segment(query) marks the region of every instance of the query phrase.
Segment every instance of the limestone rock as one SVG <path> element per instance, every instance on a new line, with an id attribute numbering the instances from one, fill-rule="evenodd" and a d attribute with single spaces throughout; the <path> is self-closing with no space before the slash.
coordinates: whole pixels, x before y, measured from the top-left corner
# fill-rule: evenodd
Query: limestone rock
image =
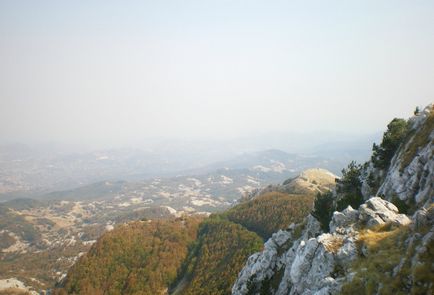
<path id="1" fill-rule="evenodd" d="M 433 113 L 433 106 L 429 105 L 421 114 L 410 119 L 413 135 L 396 152 L 387 170 L 376 169 L 371 162 L 364 164 L 361 179 L 363 196 L 366 202 L 357 208 L 348 207 L 340 212 L 334 212 L 329 225 L 330 233 L 322 233 L 320 223 L 310 214 L 302 224 L 290 226 L 287 230 L 277 232 L 264 244 L 264 250 L 251 256 L 240 273 L 232 289 L 232 294 L 258 294 L 262 293 L 282 295 L 312 295 L 339 294 L 343 283 L 350 281 L 358 274 L 349 267 L 354 260 L 370 254 L 366 245 L 357 246 L 359 231 L 379 225 L 390 224 L 399 227 L 410 225 L 406 231 L 407 238 L 400 246 L 403 250 L 402 258 L 390 275 L 396 274 L 409 265 L 413 271 L 419 265 L 434 242 L 434 130 L 430 131 L 427 140 L 417 148 L 414 157 L 403 164 L 404 154 L 412 143 L 414 136 L 424 125 Z M 417 210 L 412 219 L 398 211 L 397 207 L 391 203 L 397 199 Z M 288 187 L 295 183 L 293 179 L 284 184 Z M 297 230 L 304 227 L 301 233 Z M 380 289 L 387 286 L 379 285 Z M 283 185 L 277 189 L 284 189 Z M 434 288 L 432 283 L 430 289 Z"/>
<path id="2" fill-rule="evenodd" d="M 358 230 L 379 224 L 391 223 L 399 226 L 408 225 L 411 221 L 405 214 L 399 214 L 398 209 L 391 203 L 378 197 L 373 197 L 360 206 L 358 210 L 348 207 L 341 212 L 334 212 L 330 227 L 330 233 L 321 233 L 320 224 L 313 216 L 309 215 L 306 219 L 304 229 L 299 238 L 295 237 L 293 233 L 297 226 L 291 225 L 286 232 L 281 230 L 273 235 L 265 244 L 262 252 L 252 255 L 239 275 L 232 289 L 232 294 L 258 294 L 266 283 L 278 278 L 278 285 L 268 287 L 267 293 L 280 295 L 289 294 L 339 294 L 342 282 L 346 280 L 346 275 L 350 273 L 349 267 L 352 261 L 358 257 L 358 248 L 356 244 L 358 236 Z"/>
<path id="3" fill-rule="evenodd" d="M 395 225 L 406 225 L 410 224 L 411 220 L 407 216 L 403 214 L 399 214 L 398 210 L 395 205 L 378 197 L 373 197 L 364 204 L 360 206 L 359 211 L 359 217 L 361 221 L 365 223 L 367 227 L 370 227 L 387 223 L 391 223 Z"/>
<path id="4" fill-rule="evenodd" d="M 339 228 L 343 228 L 347 227 L 352 224 L 353 224 L 357 221 L 359 213 L 350 206 L 349 206 L 341 212 L 335 211 L 333 214 L 332 219 L 330 223 L 330 232 L 335 232 Z"/>
<path id="5" fill-rule="evenodd" d="M 423 146 L 415 147 L 417 152 L 409 164 L 403 168 L 403 160 L 405 151 L 412 145 L 416 144 L 413 140 L 414 136 L 410 138 L 407 142 L 395 155 L 392 159 L 390 167 L 380 188 L 377 195 L 384 195 L 389 201 L 393 197 L 397 197 L 402 201 L 409 203 L 415 203 L 419 206 L 427 206 L 434 202 L 434 171 L 434 128 L 428 136 L 427 143 Z M 433 113 L 433 105 L 429 105 L 419 115 L 414 117 L 409 120 L 412 127 L 413 132 L 416 133 Z"/>

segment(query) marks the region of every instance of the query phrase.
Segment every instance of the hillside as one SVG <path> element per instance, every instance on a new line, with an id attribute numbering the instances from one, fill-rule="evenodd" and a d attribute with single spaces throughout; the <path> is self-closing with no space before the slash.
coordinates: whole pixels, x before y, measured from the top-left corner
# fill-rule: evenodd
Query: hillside
<path id="1" fill-rule="evenodd" d="M 103 235 L 71 269 L 58 290 L 57 294 L 97 294 L 103 292 L 110 294 L 292 294 L 391 294 L 419 294 L 432 293 L 434 281 L 432 273 L 434 225 L 433 186 L 434 114 L 431 106 L 409 120 L 395 119 L 389 124 L 379 145 L 374 145 L 371 160 L 362 165 L 352 162 L 343 170 L 340 178 L 323 169 L 310 169 L 277 185 L 271 185 L 253 192 L 226 211 L 212 214 L 202 221 L 193 217 L 184 217 L 176 219 L 129 222 Z M 129 218 L 118 217 L 125 222 Z"/>
<path id="2" fill-rule="evenodd" d="M 296 176 L 292 178 L 286 179 L 282 184 L 276 185 L 269 185 L 263 188 L 257 189 L 255 190 L 246 197 L 246 199 L 250 199 L 262 194 L 269 192 L 278 192 L 290 194 L 300 194 L 304 195 L 309 194 L 325 193 L 333 189 L 335 186 L 336 181 L 339 177 L 327 170 L 319 168 L 310 168 L 303 171 Z"/>
<path id="3" fill-rule="evenodd" d="M 254 233 L 249 231 L 237 224 L 221 219 L 216 216 L 204 222 L 200 227 L 198 240 L 196 242 L 196 246 L 192 251 L 190 259 L 187 262 L 187 269 L 185 275 L 186 285 L 183 289 L 179 288 L 174 294 L 199 295 L 207 295 L 228 294 L 230 291 L 234 282 L 246 259 L 252 254 L 262 248 L 262 240 Z"/>
<path id="4" fill-rule="evenodd" d="M 167 207 L 138 208 L 134 210 L 124 210 L 106 209 L 103 204 L 96 202 L 87 203 L 79 202 L 59 201 L 41 202 L 28 199 L 18 199 L 0 204 L 0 280 L 16 279 L 34 290 L 45 290 L 51 287 L 66 274 L 68 270 L 82 254 L 87 252 L 98 237 L 118 224 L 134 220 L 165 219 L 174 217 L 171 211 Z"/>
<path id="5" fill-rule="evenodd" d="M 277 230 L 286 228 L 292 223 L 296 223 L 301 222 L 306 215 L 312 210 L 314 196 L 310 194 L 303 195 L 289 194 L 278 192 L 268 192 L 254 198 L 253 200 L 242 203 L 230 209 L 223 214 L 228 220 L 239 224 L 261 236 L 262 238 L 267 239 Z"/>
<path id="6" fill-rule="evenodd" d="M 173 220 L 168 220 L 137 222 L 131 222 L 103 235 L 87 254 L 80 258 L 76 264 L 69 271 L 67 276 L 55 294 L 137 294 L 165 294 L 169 289 L 175 294 L 228 294 L 239 272 L 248 256 L 261 249 L 262 245 L 262 239 L 254 233 L 247 230 L 240 225 L 223 219 L 217 215 L 201 223 L 197 217 L 189 217 Z"/>
<path id="7" fill-rule="evenodd" d="M 40 197 L 47 200 L 17 199 L 0 203 L 0 280 L 15 278 L 35 290 L 47 290 L 66 274 L 68 270 L 82 254 L 87 252 L 100 235 L 114 226 L 134 220 L 164 219 L 199 213 L 206 214 L 219 211 L 238 203 L 236 200 L 245 193 L 264 184 L 282 181 L 295 173 L 289 170 L 305 166 L 318 160 L 300 157 L 281 162 L 286 165 L 284 171 L 273 171 L 272 166 L 280 167 L 277 162 L 290 155 L 274 150 L 256 153 L 252 156 L 244 155 L 248 162 L 233 160 L 240 165 L 250 165 L 252 169 L 220 169 L 208 174 L 154 179 L 131 182 L 127 181 L 105 181 L 70 190 L 51 193 Z M 293 221 L 291 215 L 278 208 L 281 213 L 272 215 L 273 210 L 265 212 L 263 216 L 273 216 L 275 226 L 268 228 L 266 234 L 258 228 L 249 228 L 256 231 L 264 238 L 268 238 L 271 232 L 278 228 L 283 228 Z M 239 216 L 233 221 L 249 226 Z M 267 217 L 261 221 L 266 227 Z M 277 188 L 283 185 L 273 185 Z M 278 207 L 285 205 L 281 202 Z"/>
<path id="8" fill-rule="evenodd" d="M 273 232 L 279 229 L 287 228 L 290 224 L 300 222 L 312 209 L 314 197 L 309 194 L 305 195 L 287 194 L 276 192 L 269 192 L 258 196 L 251 200 L 242 203 L 220 214 L 214 214 L 207 220 L 202 223 L 199 232 L 199 238 L 196 247 L 192 250 L 190 259 L 187 263 L 187 272 L 184 276 L 186 283 L 185 289 L 180 290 L 175 294 L 228 294 L 238 274 L 247 258 L 262 247 L 262 240 L 270 237 Z"/>
<path id="9" fill-rule="evenodd" d="M 373 146 L 373 154 L 370 161 L 362 165 L 351 163 L 343 172 L 335 191 L 322 194 L 316 198 L 313 212 L 302 223 L 277 232 L 264 244 L 264 250 L 251 256 L 240 273 L 232 289 L 233 295 L 250 294 L 432 294 L 434 290 L 434 270 L 432 262 L 434 258 L 434 192 L 433 188 L 434 158 L 434 143 L 433 106 L 431 105 L 408 120 L 394 119 L 388 126 L 381 143 Z M 399 210 L 408 214 L 401 214 Z"/>
<path id="10" fill-rule="evenodd" d="M 133 222 L 118 227 L 114 230 L 102 236 L 89 252 L 85 255 L 72 267 L 63 283 L 63 288 L 56 291 L 56 294 L 133 294 L 138 293 L 143 294 L 150 294 L 163 293 L 176 279 L 178 270 L 188 253 L 188 249 L 195 240 L 199 219 L 193 218 L 187 218 L 174 220 Z"/>
<path id="11" fill-rule="evenodd" d="M 263 240 L 268 238 L 275 230 L 287 228 L 290 224 L 300 222 L 312 209 L 314 197 L 313 193 L 305 194 L 291 194 L 274 191 L 264 193 L 243 201 L 226 212 L 212 214 L 209 218 L 202 222 L 197 231 L 197 238 L 187 246 L 183 243 L 180 256 L 174 262 L 177 275 L 169 280 L 164 280 L 151 289 L 139 288 L 140 292 L 147 292 L 168 289 L 174 294 L 228 294 L 247 258 L 255 252 L 261 249 Z M 96 265 L 107 267 L 106 262 L 114 261 L 111 257 L 108 261 L 106 256 L 117 256 L 118 247 L 116 243 L 125 243 L 142 230 L 141 236 L 147 233 L 148 237 L 141 237 L 142 248 L 147 245 L 149 239 L 155 235 L 151 232 L 141 229 L 131 233 L 128 225 L 118 227 L 114 231 L 104 234 L 85 256 L 79 260 L 69 272 L 61 291 L 71 295 L 78 290 L 83 294 L 102 287 L 101 282 L 111 280 L 110 274 L 102 272 L 98 281 L 89 281 L 87 277 L 89 273 L 83 269 L 96 269 Z M 150 261 L 157 258 L 153 251 L 147 259 L 142 261 L 142 267 L 149 266 Z M 164 245 L 166 238 L 171 238 L 170 231 L 178 229 L 167 227 L 167 235 L 160 239 Z M 154 272 L 164 276 L 166 269 L 154 268 Z M 127 279 L 123 276 L 116 278 L 120 284 L 127 284 Z M 133 289 L 123 290 L 123 294 L 134 294 Z M 126 252 L 139 251 L 135 248 L 127 248 L 123 247 Z M 182 252 L 188 248 L 188 254 Z M 100 251 L 102 243 L 104 251 Z M 119 262 L 120 258 L 113 259 Z M 153 220 L 150 224 L 156 224 Z"/>

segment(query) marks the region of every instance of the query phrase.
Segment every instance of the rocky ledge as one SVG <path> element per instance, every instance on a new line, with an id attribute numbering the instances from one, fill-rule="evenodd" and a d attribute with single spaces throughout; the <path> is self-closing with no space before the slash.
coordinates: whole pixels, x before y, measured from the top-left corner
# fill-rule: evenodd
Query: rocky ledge
<path id="1" fill-rule="evenodd" d="M 429 227 L 431 230 L 423 236 L 409 235 L 409 240 L 416 239 L 423 241 L 419 247 L 419 252 L 426 251 L 426 245 L 432 242 L 433 236 L 434 207 L 418 210 L 411 219 L 405 215 L 399 213 L 395 205 L 378 197 L 373 197 L 360 206 L 358 210 L 348 207 L 340 212 L 334 212 L 330 225 L 330 233 L 322 233 L 320 224 L 313 216 L 309 215 L 303 224 L 290 226 L 287 230 L 282 230 L 274 234 L 265 244 L 264 250 L 251 256 L 244 267 L 232 289 L 233 295 L 250 294 L 337 294 L 341 292 L 342 285 L 352 279 L 355 274 L 351 268 L 351 262 L 361 256 L 368 255 L 366 247 L 361 247 L 358 243 L 361 232 L 387 225 L 394 227 L 408 227 L 414 231 L 417 227 Z M 417 255 L 422 255 L 416 251 Z"/>

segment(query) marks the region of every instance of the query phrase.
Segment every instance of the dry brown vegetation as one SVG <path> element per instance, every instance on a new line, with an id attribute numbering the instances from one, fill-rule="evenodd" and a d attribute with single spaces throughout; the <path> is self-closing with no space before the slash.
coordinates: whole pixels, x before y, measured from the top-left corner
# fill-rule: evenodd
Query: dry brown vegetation
<path id="1" fill-rule="evenodd" d="M 197 246 L 193 249 L 192 256 L 188 263 L 186 276 L 189 278 L 189 282 L 185 290 L 178 293 L 188 295 L 217 295 L 230 294 L 232 286 L 245 263 L 246 259 L 252 254 L 260 250 L 263 245 L 262 240 L 254 233 L 249 231 L 237 224 L 216 217 L 208 219 L 200 226 L 199 235 Z"/>
<path id="2" fill-rule="evenodd" d="M 314 199 L 313 195 L 295 195 L 276 192 L 269 192 L 257 197 L 249 202 L 242 203 L 222 214 L 231 221 L 242 225 L 248 229 L 260 235 L 264 239 L 268 239 L 272 234 L 280 229 L 286 228 L 292 223 L 297 223 L 302 221 L 309 213 L 312 210 Z"/>
<path id="3" fill-rule="evenodd" d="M 0 291 L 0 295 L 30 295 L 30 292 L 22 290 L 23 289 L 13 288 L 9 288 Z"/>
<path id="4" fill-rule="evenodd" d="M 342 237 L 334 236 L 330 239 L 325 243 L 324 242 L 324 247 L 325 247 L 327 251 L 334 253 L 338 253 L 336 252 L 342 247 L 343 243 L 343 239 Z"/>
<path id="5" fill-rule="evenodd" d="M 103 235 L 87 254 L 80 259 L 70 270 L 63 289 L 55 291 L 58 294 L 156 294 L 166 289 L 178 277 L 178 271 L 188 252 L 188 248 L 196 238 L 197 229 L 201 219 L 197 218 L 180 218 L 175 220 L 143 221 L 131 222 Z"/>
<path id="6" fill-rule="evenodd" d="M 414 268 L 411 261 L 415 254 L 415 249 L 421 242 L 420 238 L 413 241 L 413 243 L 405 243 L 410 233 L 409 228 L 404 226 L 395 228 L 388 225 L 384 225 L 369 230 L 365 230 L 360 233 L 358 244 L 360 248 L 365 247 L 367 255 L 359 257 L 352 265 L 351 271 L 357 273 L 352 280 L 344 285 L 342 289 L 342 294 L 382 294 L 386 295 L 399 294 L 432 294 L 433 290 L 434 274 L 432 267 L 432 262 L 434 258 L 434 242 L 430 242 L 424 254 L 419 257 L 419 263 Z M 421 236 L 427 233 L 429 229 L 424 229 L 420 231 Z M 402 264 L 399 270 L 395 268 L 400 264 Z"/>
<path id="7" fill-rule="evenodd" d="M 430 114 L 426 121 L 420 129 L 416 134 L 411 134 L 411 141 L 407 146 L 402 158 L 401 166 L 401 170 L 405 169 L 411 162 L 414 158 L 420 147 L 426 146 L 430 140 L 429 136 L 434 129 L 434 109 L 432 109 Z"/>

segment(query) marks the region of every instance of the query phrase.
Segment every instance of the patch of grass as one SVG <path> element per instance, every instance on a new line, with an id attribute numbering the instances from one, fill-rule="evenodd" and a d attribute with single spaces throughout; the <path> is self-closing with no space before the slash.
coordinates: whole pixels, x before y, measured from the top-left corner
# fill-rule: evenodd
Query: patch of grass
<path id="1" fill-rule="evenodd" d="M 407 227 L 394 227 L 388 224 L 367 230 L 361 231 L 358 242 L 359 247 L 366 247 L 368 252 L 367 257 L 359 257 L 352 265 L 351 271 L 356 272 L 353 280 L 343 285 L 342 290 L 342 294 L 382 294 L 386 295 L 407 294 L 432 294 L 433 290 L 434 274 L 432 263 L 434 260 L 434 251 L 433 242 L 430 242 L 424 254 L 420 255 L 418 264 L 412 267 L 411 261 L 415 254 L 415 250 L 422 239 L 414 239 L 413 243 L 407 244 L 406 242 L 411 230 Z M 421 236 L 428 232 L 429 228 L 419 230 Z M 396 268 L 401 262 L 401 266 L 399 270 Z"/>
<path id="2" fill-rule="evenodd" d="M 13 288 L 9 288 L 0 291 L 0 295 L 30 295 L 31 293 L 27 291 L 21 290 L 23 289 Z"/>
<path id="3" fill-rule="evenodd" d="M 434 261 L 434 240 L 431 239 L 427 246 L 427 251 L 420 255 L 420 259 L 421 263 L 417 265 L 414 269 L 412 274 L 414 282 L 414 287 L 411 294 L 422 294 L 426 291 L 426 285 L 431 286 L 427 293 L 428 294 L 433 293 L 434 275 L 434 271 L 432 262 Z"/>
<path id="4" fill-rule="evenodd" d="M 408 144 L 404 152 L 401 163 L 401 171 L 403 171 L 411 162 L 420 148 L 427 145 L 430 141 L 429 137 L 430 133 L 434 130 L 434 109 L 432 109 L 430 114 L 423 125 L 418 132 L 414 134 L 409 145 Z"/>
<path id="5" fill-rule="evenodd" d="M 297 224 L 293 231 L 293 240 L 296 240 L 300 238 L 302 234 L 304 229 L 305 229 L 307 223 L 306 219 L 301 222 L 302 223 Z"/>
<path id="6" fill-rule="evenodd" d="M 382 225 L 371 229 L 367 229 L 360 232 L 358 243 L 361 243 L 367 246 L 369 250 L 380 250 L 386 246 L 386 244 L 393 243 L 394 241 L 393 237 L 402 232 L 402 228 L 397 228 L 391 229 L 389 224 L 385 224 L 387 225 Z"/>
<path id="7" fill-rule="evenodd" d="M 390 286 L 392 282 L 392 273 L 395 266 L 399 264 L 405 250 L 403 244 L 408 234 L 407 228 L 390 228 L 385 226 L 375 228 L 361 231 L 358 242 L 360 248 L 367 247 L 368 253 L 367 257 L 361 257 L 354 262 L 351 269 L 357 273 L 352 281 L 344 285 L 342 289 L 342 294 L 386 294 L 384 289 L 390 288 L 380 288 L 381 284 Z"/>
<path id="8" fill-rule="evenodd" d="M 326 243 L 324 243 L 324 246 L 328 252 L 337 253 L 338 250 L 342 247 L 343 243 L 343 239 L 342 237 L 334 236 Z"/>

